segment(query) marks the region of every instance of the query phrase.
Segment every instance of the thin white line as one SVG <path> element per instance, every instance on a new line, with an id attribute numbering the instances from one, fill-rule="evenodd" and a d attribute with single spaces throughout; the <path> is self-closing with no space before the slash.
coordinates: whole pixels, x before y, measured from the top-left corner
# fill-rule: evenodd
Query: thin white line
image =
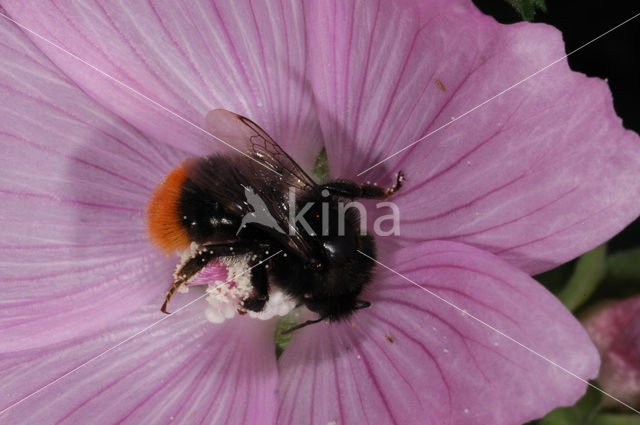
<path id="1" fill-rule="evenodd" d="M 581 46 L 525 78 L 497 94 L 474 107 L 466 112 L 455 118 L 424 136 L 373 165 L 356 175 L 360 176 L 372 169 L 427 138 L 437 132 L 476 110 L 491 101 L 521 84 L 571 55 L 596 41 L 606 35 L 639 16 L 640 16 L 640 13 L 635 15 Z"/>
<path id="2" fill-rule="evenodd" d="M 487 327 L 507 339 L 515 343 L 535 355 L 539 357 L 570 375 L 574 377 L 605 395 L 618 402 L 636 413 L 640 414 L 640 412 L 634 408 L 582 378 L 539 353 L 523 344 L 468 312 L 468 311 L 457 306 L 451 302 L 419 284 L 398 272 L 383 264 L 374 258 L 359 250 L 358 251 L 359 253 L 375 262 L 381 266 L 426 292 L 443 302 Z"/>
<path id="3" fill-rule="evenodd" d="M 51 382 L 32 393 L 26 396 L 17 402 L 0 411 L 0 415 L 28 399 L 83 367 L 122 345 L 160 323 L 205 297 L 209 294 L 206 293 L 202 295 L 179 308 L 169 315 L 165 315 L 164 317 L 125 339 L 117 344 L 80 365 Z M 279 251 L 240 273 L 236 276 L 239 276 L 247 272 L 274 257 L 282 252 L 280 249 Z"/>
<path id="4" fill-rule="evenodd" d="M 268 166 L 252 157 L 206 130 L 154 100 L 145 95 L 128 85 L 88 62 L 65 49 L 59 45 L 51 41 L 27 27 L 4 14 L 0 12 L 0 16 L 4 17 L 4 18 L 56 48 L 67 54 L 77 60 L 118 84 L 122 86 L 158 107 L 169 113 L 179 119 L 213 138 L 264 167 L 277 174 L 280 175 L 279 173 Z"/>

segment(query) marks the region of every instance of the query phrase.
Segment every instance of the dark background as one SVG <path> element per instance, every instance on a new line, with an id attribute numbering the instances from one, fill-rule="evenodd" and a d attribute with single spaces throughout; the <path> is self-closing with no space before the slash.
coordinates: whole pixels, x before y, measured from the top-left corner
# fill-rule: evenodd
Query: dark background
<path id="1" fill-rule="evenodd" d="M 572 69 L 589 75 L 607 79 L 613 95 L 615 111 L 622 118 L 624 127 L 640 133 L 640 15 L 636 18 L 568 57 L 569 64 Z M 570 52 L 588 42 L 640 12 L 640 2 L 627 1 L 555 0 L 546 0 L 547 12 L 537 11 L 533 21 L 553 25 L 563 33 L 566 52 Z M 485 13 L 491 15 L 501 23 L 511 23 L 522 21 L 522 17 L 510 4 L 503 0 L 474 0 L 475 4 Z M 640 246 L 640 218 L 609 242 L 609 252 Z"/>

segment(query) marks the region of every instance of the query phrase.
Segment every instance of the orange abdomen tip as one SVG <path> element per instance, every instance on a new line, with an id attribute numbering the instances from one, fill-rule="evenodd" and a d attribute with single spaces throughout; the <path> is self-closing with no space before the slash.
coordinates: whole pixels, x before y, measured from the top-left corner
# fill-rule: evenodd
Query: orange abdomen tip
<path id="1" fill-rule="evenodd" d="M 146 219 L 148 228 L 148 233 L 152 242 L 167 253 L 188 248 L 190 244 L 190 240 L 186 229 L 182 223 L 179 208 L 179 204 L 183 186 L 188 177 L 182 163 L 168 175 L 163 182 L 156 187 L 152 195 L 147 208 L 147 215 Z"/>

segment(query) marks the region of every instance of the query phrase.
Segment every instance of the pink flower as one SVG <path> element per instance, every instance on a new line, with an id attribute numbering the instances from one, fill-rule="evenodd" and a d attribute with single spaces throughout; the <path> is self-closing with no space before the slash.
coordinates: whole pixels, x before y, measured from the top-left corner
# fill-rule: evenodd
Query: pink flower
<path id="1" fill-rule="evenodd" d="M 583 323 L 601 355 L 602 365 L 597 379 L 605 391 L 633 406 L 640 407 L 640 295 L 626 300 L 606 303 L 595 308 L 585 319 Z M 606 398 L 604 402 L 611 402 Z"/>
<path id="2" fill-rule="evenodd" d="M 176 262 L 153 249 L 145 236 L 144 207 L 155 185 L 185 157 L 210 153 L 218 145 L 196 128 L 210 109 L 223 108 L 246 115 L 264 127 L 303 166 L 309 168 L 324 144 L 333 176 L 350 178 L 564 55 L 560 34 L 550 26 L 526 24 L 501 26 L 466 1 L 392 2 L 190 2 L 64 3 L 9 0 L 2 3 L 9 16 L 69 53 L 3 20 L 0 47 L 0 98 L 3 163 L 0 180 L 2 211 L 0 330 L 3 410 L 48 384 L 42 391 L 1 413 L 3 423 L 91 423 L 352 424 L 357 423 L 518 424 L 576 400 L 586 384 L 382 267 L 366 293 L 373 306 L 354 315 L 352 323 L 318 324 L 298 331 L 280 360 L 274 355 L 273 322 L 241 317 L 213 326 L 195 304 L 145 331 L 146 327 L 164 317 L 159 311 Z M 640 143 L 636 135 L 621 128 L 605 83 L 570 71 L 564 60 L 361 176 L 386 185 L 400 168 L 407 174 L 407 184 L 394 200 L 401 210 L 401 236 L 378 239 L 380 261 L 585 380 L 597 374 L 598 354 L 581 326 L 552 295 L 528 276 L 569 260 L 609 238 L 640 213 Z M 197 296 L 194 290 L 173 300 L 173 309 Z M 132 339 L 76 370 L 79 366 L 134 334 Z M 70 52 L 128 86 L 123 86 L 73 57 Z M 184 116 L 190 124 L 157 105 Z"/>

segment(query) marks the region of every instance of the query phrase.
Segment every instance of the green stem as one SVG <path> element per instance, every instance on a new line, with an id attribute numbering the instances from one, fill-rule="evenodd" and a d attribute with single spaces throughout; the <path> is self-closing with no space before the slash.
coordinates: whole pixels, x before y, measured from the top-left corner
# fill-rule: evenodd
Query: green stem
<path id="1" fill-rule="evenodd" d="M 606 259 L 606 245 L 602 245 L 586 253 L 578 259 L 573 274 L 564 288 L 558 293 L 558 298 L 572 311 L 578 309 L 593 293 L 603 278 L 605 273 L 607 264 Z"/>
<path id="2" fill-rule="evenodd" d="M 640 415 L 636 414 L 620 414 L 604 413 L 596 416 L 590 425 L 640 425 Z"/>

